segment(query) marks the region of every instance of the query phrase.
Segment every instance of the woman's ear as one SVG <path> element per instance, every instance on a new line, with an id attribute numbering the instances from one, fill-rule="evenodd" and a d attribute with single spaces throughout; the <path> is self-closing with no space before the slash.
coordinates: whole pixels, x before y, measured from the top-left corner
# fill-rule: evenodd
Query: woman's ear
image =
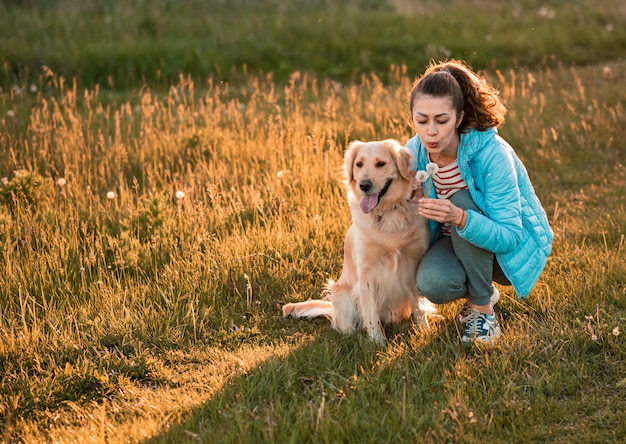
<path id="1" fill-rule="evenodd" d="M 458 130 L 461 124 L 464 117 L 465 112 L 463 111 L 461 111 L 457 119 L 456 125 L 456 129 Z"/>

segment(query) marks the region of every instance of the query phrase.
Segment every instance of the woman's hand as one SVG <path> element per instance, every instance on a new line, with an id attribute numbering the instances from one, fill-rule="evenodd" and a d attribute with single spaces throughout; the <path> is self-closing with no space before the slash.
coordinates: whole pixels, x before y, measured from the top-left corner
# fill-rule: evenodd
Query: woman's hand
<path id="1" fill-rule="evenodd" d="M 467 220 L 467 216 L 465 210 L 456 206 L 448 199 L 438 199 L 422 198 L 418 200 L 420 205 L 419 210 L 420 215 L 428 219 L 436 221 L 440 223 L 451 223 L 463 229 Z"/>

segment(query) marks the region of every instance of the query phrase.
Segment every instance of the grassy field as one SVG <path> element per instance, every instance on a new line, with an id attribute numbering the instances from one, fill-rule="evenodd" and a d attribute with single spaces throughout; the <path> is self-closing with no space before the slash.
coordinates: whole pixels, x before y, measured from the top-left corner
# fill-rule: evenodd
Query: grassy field
<path id="1" fill-rule="evenodd" d="M 520 2 L 513 8 L 496 1 L 448 1 L 450 9 L 402 0 L 334 3 L 314 0 L 286 4 L 274 0 L 211 2 L 210 20 L 202 2 L 182 2 L 174 15 L 172 2 L 57 2 L 0 2 L 2 76 L 0 98 L 0 440 L 4 442 L 280 442 L 624 442 L 626 438 L 626 176 L 625 11 L 620 2 Z M 454 319 L 460 305 L 442 306 L 443 319 L 424 332 L 410 322 L 387 330 L 388 346 L 378 347 L 364 335 L 341 336 L 324 320 L 305 322 L 281 318 L 280 304 L 319 296 L 327 280 L 340 274 L 343 236 L 350 222 L 339 174 L 344 147 L 353 139 L 410 138 L 406 101 L 412 82 L 432 53 L 413 58 L 409 47 L 426 43 L 453 50 L 452 57 L 468 58 L 499 87 L 510 111 L 501 133 L 523 158 L 555 232 L 554 252 L 532 295 L 521 303 L 506 286 L 498 309 L 505 334 L 497 347 L 462 349 Z M 368 45 L 378 36 L 369 31 L 359 42 L 356 23 L 369 27 L 374 19 L 391 32 L 380 37 L 396 42 L 390 23 L 397 18 L 402 34 L 421 16 L 431 32 L 406 37 L 391 59 L 387 48 Z M 203 38 L 230 48 L 219 74 L 211 65 L 185 65 L 179 47 L 192 43 Z M 267 60 L 247 45 L 272 46 L 274 37 L 298 56 Z M 475 16 L 470 35 L 452 34 L 433 23 L 458 23 Z M 361 57 L 347 60 L 342 72 L 333 72 L 339 45 Z M 140 37 L 137 23 L 154 13 L 156 35 Z M 334 23 L 318 35 L 304 25 L 317 16 Z M 333 25 L 352 29 L 349 40 L 332 33 Z M 240 69 L 234 80 L 225 76 L 231 62 Z M 118 58 L 125 41 L 129 59 Z M 270 29 L 268 40 L 260 38 L 259 29 Z M 235 10 L 237 26 L 226 26 Z M 484 14 L 488 6 L 498 21 Z M 104 33 L 106 23 L 117 27 Z"/>
<path id="2" fill-rule="evenodd" d="M 0 88 L 39 77 L 42 65 L 69 79 L 76 78 L 89 88 L 99 83 L 102 87 L 132 89 L 146 83 L 162 86 L 177 80 L 179 73 L 191 74 L 200 86 L 209 75 L 229 83 L 244 82 L 246 71 L 270 73 L 277 82 L 287 81 L 293 71 L 306 71 L 347 83 L 365 73 L 386 74 L 391 65 L 406 65 L 411 73 L 421 73 L 430 58 L 457 57 L 481 68 L 506 69 L 515 66 L 534 67 L 556 62 L 580 65 L 603 62 L 623 55 L 626 44 L 626 14 L 623 0 L 571 0 L 567 1 L 517 0 L 513 3 L 493 0 L 448 0 L 439 2 L 404 0 L 112 0 L 0 0 Z"/>

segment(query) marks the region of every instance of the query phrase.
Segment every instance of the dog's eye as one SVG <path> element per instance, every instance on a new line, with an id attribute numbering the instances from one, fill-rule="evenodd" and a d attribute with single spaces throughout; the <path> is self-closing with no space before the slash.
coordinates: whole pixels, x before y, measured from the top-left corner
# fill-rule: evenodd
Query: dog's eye
<path id="1" fill-rule="evenodd" d="M 385 166 L 386 164 L 386 162 L 380 161 L 376 163 L 376 167 L 379 168 L 381 168 Z"/>
<path id="2" fill-rule="evenodd" d="M 357 168 L 361 168 L 363 166 L 363 162 L 359 161 L 360 162 L 356 162 L 355 165 Z"/>

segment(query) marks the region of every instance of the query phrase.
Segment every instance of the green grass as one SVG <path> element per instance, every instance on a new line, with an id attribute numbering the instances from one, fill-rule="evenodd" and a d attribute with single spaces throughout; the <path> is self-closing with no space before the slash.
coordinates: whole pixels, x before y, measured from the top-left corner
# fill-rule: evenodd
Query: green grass
<path id="1" fill-rule="evenodd" d="M 24 4 L 5 0 L 0 3 L 0 86 L 4 88 L 38 81 L 43 64 L 67 79 L 77 77 L 80 85 L 131 89 L 146 82 L 151 86 L 163 87 L 176 82 L 180 73 L 192 73 L 199 85 L 210 75 L 231 83 L 242 79 L 247 71 L 271 73 L 277 81 L 286 81 L 293 71 L 305 71 L 347 83 L 362 73 L 386 74 L 391 65 L 406 65 L 411 72 L 421 72 L 431 58 L 455 57 L 466 60 L 477 68 L 506 69 L 515 66 L 541 66 L 555 58 L 567 65 L 593 63 L 624 56 L 626 41 L 626 18 L 621 0 L 552 2 L 525 0 L 513 4 L 489 0 L 464 1 L 458 0 L 432 4 L 402 0 L 351 0 L 336 2 L 315 0 L 211 1 L 192 0 L 182 1 L 165 0 L 97 1 L 56 0 L 49 2 L 31 1 Z"/>
<path id="2" fill-rule="evenodd" d="M 520 67 L 506 61 L 483 67 L 511 109 L 501 133 L 522 157 L 555 231 L 554 249 L 544 273 L 528 300 L 518 303 L 509 287 L 499 287 L 503 296 L 498 310 L 505 334 L 496 348 L 462 350 L 454 322 L 458 304 L 441 307 L 444 319 L 425 332 L 408 323 L 386 330 L 390 345 L 379 348 L 363 334 L 341 336 L 323 319 L 307 322 L 281 318 L 281 304 L 320 296 L 326 281 L 340 273 L 343 236 L 350 222 L 339 174 L 344 147 L 353 139 L 410 138 L 406 99 L 415 74 L 421 70 L 402 64 L 340 83 L 303 65 L 282 80 L 251 69 L 233 85 L 199 71 L 147 87 L 136 73 L 142 69 L 141 51 L 111 85 L 82 87 L 100 80 L 100 74 L 86 76 L 68 57 L 67 72 L 49 71 L 30 88 L 30 78 L 0 92 L 0 243 L 0 441 L 13 442 L 415 442 L 623 442 L 626 438 L 626 260 L 625 162 L 626 62 L 614 53 L 601 63 L 596 55 L 608 49 L 600 36 L 591 38 L 580 62 L 574 60 L 575 52 L 533 34 L 517 34 L 520 43 L 537 38 L 556 59 Z M 6 2 L 0 7 L 26 20 L 13 27 L 20 36 L 35 35 L 47 26 L 85 29 L 85 38 L 77 46 L 104 35 L 83 19 L 97 9 L 120 8 L 120 20 L 138 21 L 142 17 L 117 3 L 95 2 L 21 6 Z M 617 3 L 553 5 L 555 29 L 560 16 L 583 27 L 567 35 L 584 35 L 595 16 L 584 8 L 610 12 L 613 23 L 624 20 Z M 291 5 L 258 1 L 239 18 L 263 24 L 293 15 Z M 396 1 L 395 14 L 427 14 L 458 22 L 470 11 L 459 1 L 457 12 Z M 362 16 L 348 3 L 344 12 L 364 20 L 385 19 L 390 12 L 371 1 Z M 165 27 L 182 27 L 175 22 L 201 5 L 183 1 L 178 14 L 157 14 Z M 331 1 L 300 3 L 302 15 L 333 12 Z M 144 13 L 172 6 L 170 2 L 135 2 L 128 5 Z M 122 26 L 110 37 L 136 43 L 131 26 Z M 477 0 L 476 6 L 490 6 L 496 17 L 512 8 Z M 49 33 L 50 57 L 64 39 Z M 504 31 L 498 45 L 515 49 Z M 282 25 L 297 32 L 297 22 Z M 164 49 L 156 38 L 153 51 Z M 347 72 L 363 69 L 354 63 Z"/>

